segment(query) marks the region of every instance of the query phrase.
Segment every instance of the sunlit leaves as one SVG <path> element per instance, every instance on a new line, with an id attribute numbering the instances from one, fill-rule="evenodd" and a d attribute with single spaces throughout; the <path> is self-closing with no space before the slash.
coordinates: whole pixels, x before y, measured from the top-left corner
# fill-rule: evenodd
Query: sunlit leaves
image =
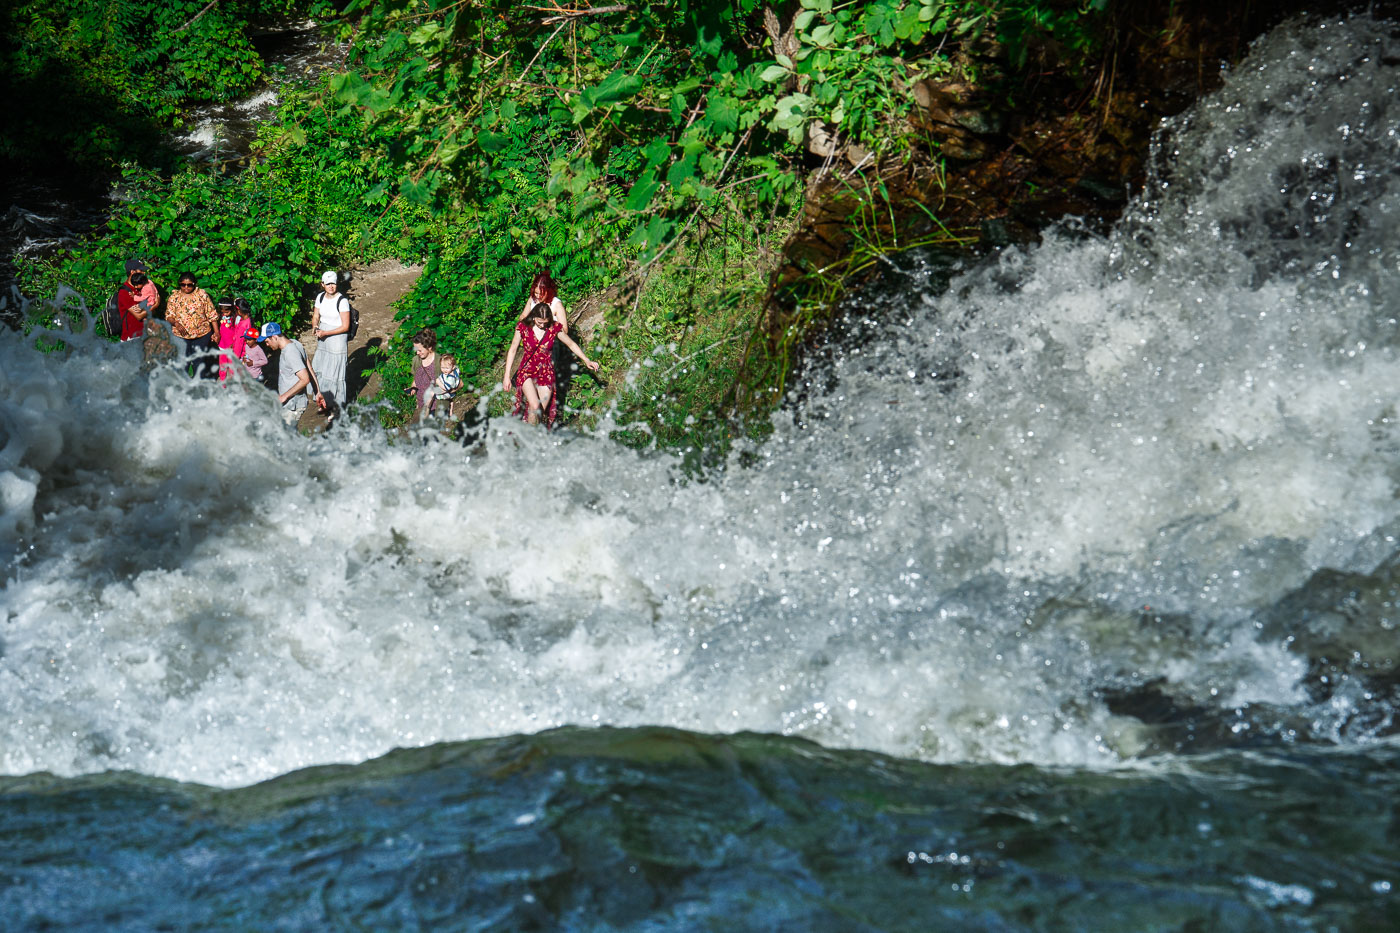
<path id="1" fill-rule="evenodd" d="M 661 187 L 661 182 L 652 176 L 645 176 L 633 183 L 632 187 L 625 202 L 625 208 L 630 211 L 643 211 L 650 205 L 652 200 Z"/>
<path id="2" fill-rule="evenodd" d="M 853 141 L 879 153 L 913 105 L 909 85 L 952 68 L 949 56 L 992 22 L 1019 29 L 1059 28 L 1087 15 L 1078 7 L 1045 26 L 1046 0 L 803 0 L 792 21 L 777 23 L 783 42 L 754 44 L 770 5 L 754 0 L 717 4 L 647 0 L 573 21 L 544 23 L 536 8 L 495 0 L 381 0 L 367 5 L 359 54 L 367 69 L 362 78 L 346 77 L 335 87 L 336 100 L 360 111 L 390 137 L 381 150 L 400 163 L 406 180 L 400 196 L 443 204 L 461 198 L 478 204 L 503 195 L 514 172 L 538 175 L 555 207 L 601 219 L 596 231 L 622 232 L 644 258 L 682 227 L 697 207 L 718 197 L 736 160 L 752 183 L 745 194 L 768 204 L 801 182 L 808 126 L 820 119 L 838 146 Z M 531 237 L 524 231 L 510 241 L 522 245 Z"/>
<path id="3" fill-rule="evenodd" d="M 423 55 L 433 54 L 441 50 L 445 43 L 446 34 L 441 23 L 431 21 L 419 27 L 407 36 L 407 43 L 416 48 Z"/>
<path id="4" fill-rule="evenodd" d="M 585 107 L 591 110 L 627 99 L 638 93 L 644 85 L 641 79 L 621 70 L 616 70 L 609 74 L 607 78 L 595 87 L 583 90 L 579 96 Z"/>

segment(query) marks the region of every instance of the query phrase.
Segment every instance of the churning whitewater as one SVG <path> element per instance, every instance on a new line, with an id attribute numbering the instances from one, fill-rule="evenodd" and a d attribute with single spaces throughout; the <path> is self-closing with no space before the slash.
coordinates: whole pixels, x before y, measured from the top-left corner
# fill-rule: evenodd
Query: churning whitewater
<path id="1" fill-rule="evenodd" d="M 496 420 L 481 449 L 394 439 L 366 426 L 305 440 L 282 429 L 270 393 L 193 382 L 168 369 L 147 376 L 114 345 L 65 332 L 58 352 L 36 353 L 31 334 L 0 337 L 0 608 L 0 772 L 123 770 L 236 786 L 316 763 L 361 761 L 392 748 L 585 724 L 665 724 L 703 732 L 770 731 L 928 760 L 1111 765 L 1166 749 L 1123 698 L 1142 694 L 1217 722 L 1220 743 L 1257 733 L 1355 744 L 1391 732 L 1389 699 L 1360 676 L 1320 693 L 1310 685 L 1311 622 L 1285 611 L 1323 567 L 1367 575 L 1400 551 L 1400 445 L 1394 396 L 1400 373 L 1400 110 L 1392 26 L 1364 20 L 1274 31 L 1214 95 L 1163 131 L 1147 190 L 1107 238 L 1066 225 L 1035 247 L 1013 248 L 948 275 L 933 256 L 914 261 L 847 310 L 872 335 L 806 372 L 807 391 L 774 417 L 774 436 L 705 482 L 687 482 L 668 456 L 640 456 L 598 434 L 571 438 Z M 1400 661 L 1393 625 L 1383 612 L 1340 638 L 1377 671 Z"/>

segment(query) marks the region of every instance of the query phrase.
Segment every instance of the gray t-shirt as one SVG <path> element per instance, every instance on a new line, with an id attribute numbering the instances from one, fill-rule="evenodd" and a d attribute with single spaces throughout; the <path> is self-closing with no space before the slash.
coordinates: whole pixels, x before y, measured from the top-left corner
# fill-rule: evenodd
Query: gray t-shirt
<path id="1" fill-rule="evenodd" d="M 291 340 L 280 352 L 278 379 L 278 388 L 279 396 L 293 388 L 298 382 L 297 373 L 303 370 L 309 370 L 306 351 L 298 341 Z M 302 392 L 295 395 L 284 404 L 284 410 L 299 411 L 307 407 L 308 402 L 306 393 Z M 309 383 L 306 390 L 310 391 Z"/>

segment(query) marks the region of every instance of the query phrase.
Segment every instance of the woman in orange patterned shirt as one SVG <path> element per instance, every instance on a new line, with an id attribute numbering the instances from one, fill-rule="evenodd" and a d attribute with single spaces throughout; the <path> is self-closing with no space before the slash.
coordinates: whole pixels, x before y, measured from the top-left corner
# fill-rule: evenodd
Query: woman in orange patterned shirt
<path id="1" fill-rule="evenodd" d="M 217 325 L 218 313 L 208 294 L 198 286 L 195 278 L 191 272 L 182 272 L 178 279 L 178 289 L 168 297 L 165 316 L 175 335 L 186 341 L 186 358 L 196 357 L 195 370 L 201 378 L 211 378 L 215 371 L 213 364 L 214 339 Z"/>

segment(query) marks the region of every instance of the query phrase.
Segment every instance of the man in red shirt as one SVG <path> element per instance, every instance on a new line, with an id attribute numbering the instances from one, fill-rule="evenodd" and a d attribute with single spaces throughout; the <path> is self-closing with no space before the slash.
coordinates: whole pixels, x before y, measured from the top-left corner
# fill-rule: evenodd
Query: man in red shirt
<path id="1" fill-rule="evenodd" d="M 121 316 L 121 329 L 120 340 L 125 341 L 142 336 L 145 321 L 151 310 L 142 305 L 137 293 L 147 280 L 144 264 L 137 260 L 128 260 L 126 264 L 127 278 L 117 293 L 117 306 Z"/>

